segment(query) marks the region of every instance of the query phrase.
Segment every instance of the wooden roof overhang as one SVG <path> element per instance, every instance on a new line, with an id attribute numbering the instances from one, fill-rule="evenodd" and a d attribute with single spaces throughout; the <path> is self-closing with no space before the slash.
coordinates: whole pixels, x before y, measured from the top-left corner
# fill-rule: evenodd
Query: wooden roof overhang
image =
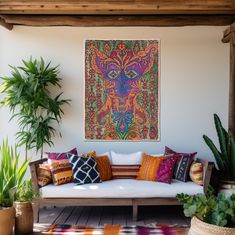
<path id="1" fill-rule="evenodd" d="M 14 25 L 35 26 L 78 26 L 83 27 L 112 26 L 160 26 L 158 27 L 177 26 L 206 25 L 218 26 L 229 25 L 231 26 L 224 32 L 224 36 L 222 40 L 225 43 L 230 42 L 230 78 L 229 101 L 229 129 L 235 138 L 235 22 L 235 0 L 143 0 L 66 0 L 0 0 L 0 25 L 12 31 Z"/>
<path id="2" fill-rule="evenodd" d="M 55 0 L 2 0 L 0 3 L 0 24 L 8 29 L 12 29 L 14 25 L 39 26 L 127 26 L 174 26 L 197 25 L 229 25 L 235 21 L 235 0 L 147 0 L 121 0 L 117 1 L 113 0 Z"/>

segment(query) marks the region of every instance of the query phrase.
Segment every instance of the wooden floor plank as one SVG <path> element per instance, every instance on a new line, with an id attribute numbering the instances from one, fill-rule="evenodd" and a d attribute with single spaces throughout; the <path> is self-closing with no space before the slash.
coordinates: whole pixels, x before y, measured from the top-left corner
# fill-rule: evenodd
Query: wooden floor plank
<path id="1" fill-rule="evenodd" d="M 40 210 L 40 224 L 37 224 L 39 228 L 43 223 L 50 224 L 55 223 L 60 224 L 71 224 L 88 225 L 93 227 L 102 226 L 106 224 L 134 225 L 145 226 L 143 225 L 160 224 L 167 224 L 190 225 L 190 219 L 184 216 L 182 207 L 178 206 L 140 206 L 138 211 L 139 216 L 138 221 L 132 221 L 132 207 L 126 206 L 110 206 L 90 207 L 56 207 L 44 208 Z"/>
<path id="2" fill-rule="evenodd" d="M 81 215 L 84 208 L 85 207 L 78 206 L 76 207 L 75 207 L 71 214 L 68 218 L 66 223 L 69 224 L 73 225 L 77 224 L 77 222 Z"/>
<path id="3" fill-rule="evenodd" d="M 39 223 L 43 223 L 52 224 L 59 215 L 60 215 L 64 208 L 62 207 L 55 207 L 57 208 L 51 207 L 45 207 L 40 210 L 39 219 Z"/>
<path id="4" fill-rule="evenodd" d="M 70 207 L 65 207 L 64 209 L 59 216 L 55 219 L 54 223 L 57 224 L 66 224 L 66 222 L 68 218 L 71 214 L 73 210 L 73 207 L 69 206 Z"/>
<path id="5" fill-rule="evenodd" d="M 76 224 L 86 226 L 89 221 L 88 220 L 90 216 L 90 214 L 92 207 L 87 207 L 89 206 L 85 207 L 84 208 L 79 218 L 78 219 Z"/>
<path id="6" fill-rule="evenodd" d="M 103 207 L 101 206 L 94 207 L 94 205 L 91 209 L 87 224 L 88 226 L 97 227 L 100 223 L 101 218 L 103 209 Z"/>
<path id="7" fill-rule="evenodd" d="M 117 206 L 113 208 L 113 224 L 127 225 L 126 224 L 126 218 L 125 207 L 121 206 Z"/>
<path id="8" fill-rule="evenodd" d="M 102 226 L 106 224 L 112 224 L 113 222 L 113 207 L 109 206 L 104 206 L 103 209 L 100 221 L 100 224 L 98 225 Z"/>

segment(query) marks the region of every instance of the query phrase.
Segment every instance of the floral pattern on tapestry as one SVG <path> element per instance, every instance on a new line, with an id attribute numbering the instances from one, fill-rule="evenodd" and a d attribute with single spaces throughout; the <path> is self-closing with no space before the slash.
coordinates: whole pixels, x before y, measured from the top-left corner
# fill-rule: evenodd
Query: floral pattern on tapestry
<path id="1" fill-rule="evenodd" d="M 85 45 L 85 139 L 90 140 L 129 140 L 133 141 L 148 140 L 159 140 L 159 106 L 159 40 L 86 40 Z"/>

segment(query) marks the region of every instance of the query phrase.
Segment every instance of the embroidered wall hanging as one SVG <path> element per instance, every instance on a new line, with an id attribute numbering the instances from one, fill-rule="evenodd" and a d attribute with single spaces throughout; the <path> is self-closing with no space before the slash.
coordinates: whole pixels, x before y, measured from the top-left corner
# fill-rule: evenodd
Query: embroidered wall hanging
<path id="1" fill-rule="evenodd" d="M 133 141 L 148 140 L 159 140 L 160 133 L 159 126 L 159 40 L 87 40 L 85 43 L 85 139 L 90 140 L 129 140 Z"/>

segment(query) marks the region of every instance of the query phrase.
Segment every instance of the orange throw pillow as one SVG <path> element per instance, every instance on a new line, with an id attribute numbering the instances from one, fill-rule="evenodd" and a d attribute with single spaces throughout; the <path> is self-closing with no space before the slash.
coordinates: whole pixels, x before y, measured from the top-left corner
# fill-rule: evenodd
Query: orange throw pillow
<path id="1" fill-rule="evenodd" d="M 104 181 L 111 180 L 112 176 L 112 172 L 110 162 L 108 156 L 97 156 L 99 157 L 94 157 L 97 163 L 97 167 L 100 175 L 101 180 Z"/>
<path id="2" fill-rule="evenodd" d="M 159 167 L 161 160 L 165 158 L 164 156 L 160 157 L 154 157 L 150 155 L 144 154 L 141 166 L 136 179 L 138 180 L 155 181 L 156 181 L 156 177 L 157 171 Z"/>

